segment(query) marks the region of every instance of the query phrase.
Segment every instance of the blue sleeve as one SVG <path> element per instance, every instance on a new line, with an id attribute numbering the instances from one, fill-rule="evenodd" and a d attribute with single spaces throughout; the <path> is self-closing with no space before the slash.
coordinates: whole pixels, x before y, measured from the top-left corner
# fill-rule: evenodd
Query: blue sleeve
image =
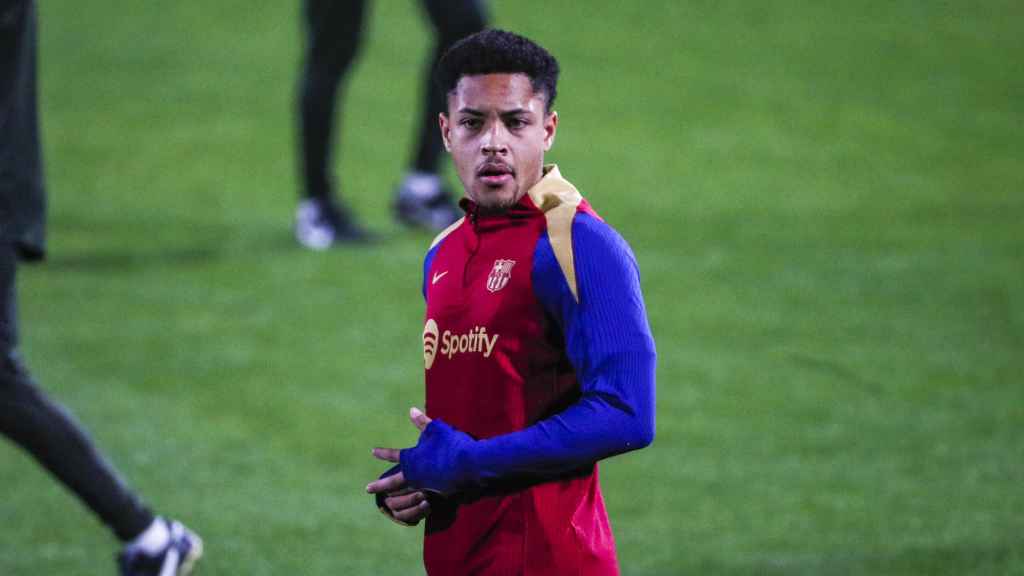
<path id="1" fill-rule="evenodd" d="M 654 431 L 656 353 L 644 306 L 635 259 L 627 244 L 610 226 L 582 212 L 576 216 L 572 226 L 573 251 L 579 299 L 573 295 L 546 236 L 542 237 L 535 252 L 533 276 L 534 291 L 564 333 L 568 357 L 575 370 L 583 392 L 579 400 L 563 411 L 520 431 L 478 441 L 438 420 L 431 423 L 423 433 L 416 448 L 403 451 L 402 468 L 412 485 L 448 493 L 514 476 L 545 476 L 576 470 L 604 458 L 647 446 L 653 441 Z"/>
<path id="2" fill-rule="evenodd" d="M 429 249 L 424 258 L 423 269 L 423 275 L 421 283 L 421 291 L 424 298 L 426 300 L 427 281 L 433 260 L 441 246 L 442 242 L 440 242 Z"/>

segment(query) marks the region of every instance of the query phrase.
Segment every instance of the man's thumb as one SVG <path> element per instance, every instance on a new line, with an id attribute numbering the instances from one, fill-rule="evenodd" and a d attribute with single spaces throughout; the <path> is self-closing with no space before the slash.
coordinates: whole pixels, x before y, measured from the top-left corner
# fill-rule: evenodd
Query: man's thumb
<path id="1" fill-rule="evenodd" d="M 424 414 L 421 410 L 415 407 L 412 407 L 409 412 L 409 417 L 414 426 L 420 431 L 422 432 L 431 421 L 431 419 Z"/>

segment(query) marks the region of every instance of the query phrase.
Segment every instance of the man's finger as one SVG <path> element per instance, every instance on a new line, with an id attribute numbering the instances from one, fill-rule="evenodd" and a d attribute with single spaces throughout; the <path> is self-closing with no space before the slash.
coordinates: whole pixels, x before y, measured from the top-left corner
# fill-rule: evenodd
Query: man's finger
<path id="1" fill-rule="evenodd" d="M 403 473 L 399 472 L 390 476 L 372 482 L 366 486 L 366 491 L 372 494 L 393 492 L 405 488 L 405 481 Z"/>
<path id="2" fill-rule="evenodd" d="M 392 448 L 378 448 L 373 448 L 372 452 L 373 456 L 379 459 L 395 463 L 398 463 L 400 458 L 400 450 Z"/>
<path id="3" fill-rule="evenodd" d="M 426 500 L 414 507 L 410 508 L 394 513 L 394 517 L 403 522 L 414 525 L 430 513 L 430 504 Z"/>
<path id="4" fill-rule="evenodd" d="M 387 494 L 387 498 L 399 496 L 403 496 L 412 494 L 419 491 L 406 485 L 405 487 L 400 489 L 388 492 Z"/>
<path id="5" fill-rule="evenodd" d="M 409 417 L 413 424 L 421 433 L 432 420 L 424 413 L 419 409 L 415 407 L 411 407 L 409 414 Z"/>
<path id="6" fill-rule="evenodd" d="M 396 495 L 389 495 L 385 500 L 386 506 L 391 510 L 393 514 L 416 506 L 426 500 L 426 495 L 418 491 L 416 491 L 408 494 Z"/>

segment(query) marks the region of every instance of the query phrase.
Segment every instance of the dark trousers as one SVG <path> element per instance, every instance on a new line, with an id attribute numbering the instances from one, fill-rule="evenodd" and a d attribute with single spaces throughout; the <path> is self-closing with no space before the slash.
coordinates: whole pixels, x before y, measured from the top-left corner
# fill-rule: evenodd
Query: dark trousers
<path id="1" fill-rule="evenodd" d="M 366 8 L 366 0 L 305 0 L 304 5 L 304 29 L 306 41 L 299 90 L 299 124 L 304 194 L 310 197 L 327 197 L 334 192 L 329 172 L 337 91 L 358 52 L 360 46 Z M 436 174 L 443 145 L 441 140 L 437 119 L 445 104 L 445 96 L 433 80 L 436 65 L 446 50 L 458 40 L 484 28 L 486 17 L 480 0 L 421 0 L 435 32 L 435 47 L 427 65 L 418 133 L 413 154 L 412 169 Z"/>
<path id="2" fill-rule="evenodd" d="M 24 258 L 41 259 L 45 252 L 45 214 L 46 204 L 41 152 L 37 103 L 37 18 L 34 0 L 14 1 L 0 0 L 0 241 L 13 241 Z"/>
<path id="3" fill-rule="evenodd" d="M 0 245 L 0 432 L 22 447 L 94 512 L 123 541 L 130 540 L 142 532 L 153 520 L 152 513 L 125 484 L 92 443 L 87 434 L 67 410 L 51 399 L 35 384 L 17 353 L 17 313 L 15 283 L 17 260 L 14 245 L 3 241 Z"/>

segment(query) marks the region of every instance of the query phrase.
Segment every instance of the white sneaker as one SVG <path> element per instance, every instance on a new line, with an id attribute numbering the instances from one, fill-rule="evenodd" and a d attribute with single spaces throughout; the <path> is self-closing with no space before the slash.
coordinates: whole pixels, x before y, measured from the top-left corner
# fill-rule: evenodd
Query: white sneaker
<path id="1" fill-rule="evenodd" d="M 370 240 L 370 234 L 359 226 L 342 206 L 331 200 L 317 199 L 307 199 L 300 202 L 296 211 L 294 232 L 297 241 L 306 248 L 318 251 L 325 250 L 338 243 L 362 243 Z"/>
<path id="2" fill-rule="evenodd" d="M 192 571 L 197 560 L 203 555 L 203 544 L 201 538 L 177 521 L 170 521 L 159 516 L 156 521 L 165 523 L 170 535 L 166 545 L 157 553 L 146 552 L 141 546 L 129 544 L 124 547 L 117 558 L 121 576 L 188 576 Z"/>

